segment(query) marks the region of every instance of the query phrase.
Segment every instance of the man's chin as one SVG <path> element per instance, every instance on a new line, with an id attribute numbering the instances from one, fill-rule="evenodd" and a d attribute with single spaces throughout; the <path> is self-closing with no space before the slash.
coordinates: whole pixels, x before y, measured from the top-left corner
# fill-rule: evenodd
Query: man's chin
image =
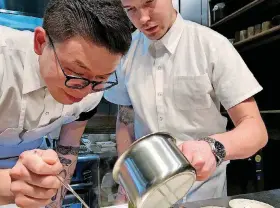
<path id="1" fill-rule="evenodd" d="M 74 102 L 75 104 L 75 102 L 68 100 L 70 99 L 64 98 L 65 99 L 61 98 L 57 98 L 59 99 L 55 99 L 56 101 L 64 105 L 72 105 Z"/>
<path id="2" fill-rule="evenodd" d="M 65 105 L 70 105 L 74 103 L 74 102 L 68 99 L 64 93 L 59 93 L 62 95 L 58 96 L 59 95 L 53 95 L 51 92 L 52 97 L 59 103 Z"/>

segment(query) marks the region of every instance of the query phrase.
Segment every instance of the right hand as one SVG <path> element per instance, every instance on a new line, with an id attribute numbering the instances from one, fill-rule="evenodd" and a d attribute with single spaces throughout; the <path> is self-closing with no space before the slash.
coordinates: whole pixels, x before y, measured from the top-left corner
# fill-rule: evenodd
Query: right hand
<path id="1" fill-rule="evenodd" d="M 119 186 L 118 191 L 116 199 L 116 203 L 115 204 L 117 205 L 124 204 L 128 202 L 128 199 L 126 195 L 125 189 L 120 185 Z"/>
<path id="2" fill-rule="evenodd" d="M 11 185 L 11 191 L 14 195 L 16 205 L 22 208 L 30 207 L 35 208 L 43 207 L 51 203 L 52 196 L 55 196 L 58 190 L 62 186 L 59 180 L 56 176 L 61 172 L 63 168 L 59 160 L 56 152 L 52 150 L 30 150 L 32 151 L 27 151 L 21 154 L 17 163 L 14 167 L 10 172 L 10 176 L 12 180 Z"/>

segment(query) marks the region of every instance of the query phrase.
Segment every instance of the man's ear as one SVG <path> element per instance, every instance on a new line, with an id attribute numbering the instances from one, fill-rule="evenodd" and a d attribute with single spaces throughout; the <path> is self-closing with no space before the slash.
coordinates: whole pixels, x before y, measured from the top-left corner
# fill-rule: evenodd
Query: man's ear
<path id="1" fill-rule="evenodd" d="M 41 27 L 37 27 L 36 29 L 35 27 L 34 34 L 34 50 L 37 55 L 42 55 L 43 51 L 44 48 L 47 42 L 47 38 L 46 31 Z"/>

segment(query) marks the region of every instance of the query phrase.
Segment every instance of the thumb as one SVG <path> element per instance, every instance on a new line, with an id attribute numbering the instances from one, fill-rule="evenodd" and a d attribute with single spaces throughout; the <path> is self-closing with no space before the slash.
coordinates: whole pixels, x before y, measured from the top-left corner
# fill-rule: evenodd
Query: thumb
<path id="1" fill-rule="evenodd" d="M 49 165 L 53 165 L 57 163 L 59 159 L 58 160 L 58 156 L 57 154 L 54 150 L 50 150 L 51 149 L 47 150 L 38 150 L 41 151 L 41 157 L 43 161 Z"/>
<path id="2" fill-rule="evenodd" d="M 23 166 L 19 160 L 14 167 L 9 171 L 9 174 L 12 180 L 15 179 L 16 179 L 20 178 L 22 174 L 22 170 Z"/>
<path id="3" fill-rule="evenodd" d="M 180 144 L 178 147 L 181 152 L 183 152 L 183 144 Z"/>
<path id="4" fill-rule="evenodd" d="M 60 162 L 56 153 L 52 150 L 37 150 L 39 149 L 35 150 L 27 151 L 21 154 L 20 159 L 22 163 L 27 169 L 36 174 L 41 175 L 56 175 L 60 173 L 62 169 L 62 166 Z"/>
<path id="5" fill-rule="evenodd" d="M 182 152 L 185 157 L 189 162 L 190 163 L 192 164 L 193 158 L 193 156 L 187 147 L 188 146 L 184 143 L 183 143 L 178 146 L 178 147 L 181 152 Z"/>
<path id="6" fill-rule="evenodd" d="M 204 168 L 205 162 L 206 161 L 204 161 L 202 156 L 200 154 L 196 153 L 195 152 L 192 158 L 192 161 L 191 162 L 194 168 L 198 171 L 202 170 L 203 166 Z"/>

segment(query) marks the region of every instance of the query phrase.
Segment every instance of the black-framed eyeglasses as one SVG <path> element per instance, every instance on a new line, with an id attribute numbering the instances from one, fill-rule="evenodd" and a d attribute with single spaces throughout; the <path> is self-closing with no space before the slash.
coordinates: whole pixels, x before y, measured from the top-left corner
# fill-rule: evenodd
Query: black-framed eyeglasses
<path id="1" fill-rule="evenodd" d="M 92 84 L 92 91 L 96 92 L 103 91 L 104 91 L 118 84 L 118 80 L 116 72 L 114 72 L 116 81 L 115 82 L 111 81 L 105 81 L 107 82 L 99 81 L 101 82 L 96 81 L 92 81 L 88 79 L 82 77 L 71 75 L 67 75 L 58 58 L 53 41 L 49 34 L 47 32 L 47 36 L 48 36 L 55 55 L 57 61 L 63 73 L 66 78 L 65 82 L 65 86 L 69 88 L 76 89 L 82 89 Z"/>

